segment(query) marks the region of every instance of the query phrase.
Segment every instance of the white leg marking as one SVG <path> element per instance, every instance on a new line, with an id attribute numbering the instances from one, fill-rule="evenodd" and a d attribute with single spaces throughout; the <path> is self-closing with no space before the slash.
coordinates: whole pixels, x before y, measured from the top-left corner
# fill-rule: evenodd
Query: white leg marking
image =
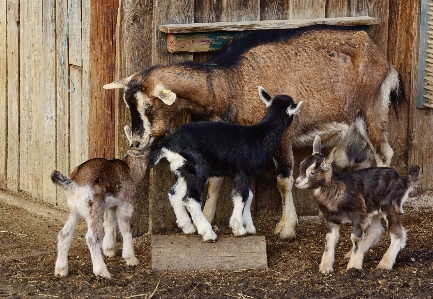
<path id="1" fill-rule="evenodd" d="M 177 181 L 173 187 L 174 194 L 169 194 L 169 199 L 172 206 L 174 210 L 176 217 L 176 222 L 179 228 L 186 234 L 192 234 L 196 232 L 196 229 L 192 223 L 190 217 L 187 212 L 186 208 L 182 199 L 186 195 L 187 187 L 184 178 L 179 177 Z"/>
<path id="2" fill-rule="evenodd" d="M 201 235 L 204 242 L 209 241 L 215 241 L 217 238 L 217 236 L 213 230 L 211 224 L 207 221 L 202 212 L 200 203 L 194 199 L 192 198 L 188 198 L 187 202 L 185 204 L 187 208 L 191 215 L 192 219 L 194 223 L 197 228 L 198 233 Z"/>
<path id="3" fill-rule="evenodd" d="M 321 261 L 319 268 L 320 272 L 325 274 L 333 271 L 333 267 L 335 250 L 335 246 L 339 238 L 339 226 L 337 225 L 332 225 L 331 227 L 331 231 L 326 234 L 325 249 Z"/>
<path id="4" fill-rule="evenodd" d="M 87 233 L 85 237 L 91 256 L 93 267 L 93 271 L 95 275 L 107 278 L 112 278 L 103 259 L 101 251 L 101 244 L 95 239 L 94 233 L 91 227 L 92 223 L 91 219 L 89 214 L 86 218 L 88 229 Z"/>
<path id="5" fill-rule="evenodd" d="M 223 177 L 211 177 L 208 182 L 207 197 L 207 198 L 203 211 L 203 213 L 210 224 L 213 220 L 214 219 L 217 203 L 219 192 L 221 186 L 223 181 Z"/>
<path id="6" fill-rule="evenodd" d="M 391 270 L 395 262 L 398 252 L 405 247 L 406 243 L 406 231 L 402 226 L 402 229 L 403 233 L 402 238 L 398 238 L 395 234 L 391 233 L 390 235 L 391 239 L 391 243 L 387 251 L 379 263 L 378 268 L 382 269 Z"/>
<path id="7" fill-rule="evenodd" d="M 280 239 L 295 238 L 296 234 L 297 216 L 292 194 L 293 176 L 288 177 L 290 178 L 285 178 L 277 177 L 277 182 L 278 188 L 282 197 L 282 217 L 275 230 L 273 234 L 279 235 Z"/>
<path id="8" fill-rule="evenodd" d="M 352 252 L 347 267 L 347 269 L 354 268 L 358 269 L 362 269 L 363 260 L 364 252 L 362 251 L 363 245 L 364 237 L 360 238 L 356 237 L 355 235 L 351 234 L 351 238 L 353 245 L 351 252 Z"/>
<path id="9" fill-rule="evenodd" d="M 72 242 L 73 236 L 76 226 L 78 220 L 78 216 L 76 210 L 70 210 L 69 212 L 67 221 L 62 229 L 58 235 L 58 254 L 55 265 L 55 275 L 64 277 L 68 275 L 68 253 Z"/>
<path id="10" fill-rule="evenodd" d="M 118 219 L 119 229 L 122 235 L 123 241 L 123 245 L 122 256 L 125 260 L 127 264 L 134 266 L 139 264 L 139 262 L 135 255 L 133 245 L 133 241 L 131 231 L 131 224 L 130 222 L 132 217 L 133 211 L 133 205 L 124 205 L 118 208 L 117 219 Z"/>
<path id="11" fill-rule="evenodd" d="M 233 235 L 238 236 L 242 236 L 246 234 L 247 232 L 244 226 L 243 225 L 243 212 L 245 205 L 245 204 L 242 200 L 241 196 L 235 192 L 234 191 L 232 196 L 233 204 L 233 211 L 230 220 L 230 226 L 232 229 Z"/>
<path id="12" fill-rule="evenodd" d="M 116 219 L 116 214 L 115 216 L 116 211 L 115 208 L 109 208 L 104 214 L 104 236 L 102 246 L 104 255 L 108 257 L 112 257 L 115 256 L 116 233 L 116 228 L 117 224 Z"/>
<path id="13" fill-rule="evenodd" d="M 252 217 L 251 214 L 251 205 L 253 197 L 253 194 L 250 188 L 249 190 L 249 196 L 244 208 L 243 215 L 243 223 L 245 226 L 246 230 L 248 234 L 256 234 L 256 229 L 253 223 Z"/>

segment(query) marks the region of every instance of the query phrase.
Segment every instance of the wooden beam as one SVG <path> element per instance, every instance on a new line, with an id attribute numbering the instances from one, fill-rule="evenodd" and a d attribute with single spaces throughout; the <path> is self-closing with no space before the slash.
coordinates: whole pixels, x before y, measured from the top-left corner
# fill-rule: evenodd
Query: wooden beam
<path id="1" fill-rule="evenodd" d="M 167 33 L 167 50 L 171 53 L 192 52 L 190 53 L 205 52 L 212 52 L 220 50 L 224 45 L 228 43 L 237 35 L 241 32 L 246 30 L 285 29 L 297 28 L 317 24 L 357 26 L 365 26 L 379 23 L 379 18 L 363 17 L 318 18 L 312 19 L 278 20 L 256 21 L 226 22 L 206 23 L 178 24 L 159 25 L 160 31 Z"/>
<path id="2" fill-rule="evenodd" d="M 114 158 L 115 132 L 115 123 L 114 119 L 115 115 L 115 92 L 103 90 L 102 86 L 115 80 L 115 69 L 116 49 L 115 32 L 119 0 L 92 0 L 90 7 L 90 78 L 89 131 L 89 158 L 97 157 L 108 158 Z"/>
<path id="3" fill-rule="evenodd" d="M 380 23 L 380 19 L 367 16 L 361 16 L 357 17 L 349 17 L 327 18 L 300 19 L 284 20 L 249 21 L 231 22 L 202 23 L 182 24 L 168 24 L 159 26 L 159 30 L 165 33 L 197 33 L 221 31 L 236 31 L 257 30 L 280 29 L 290 29 L 303 27 L 313 25 L 324 24 L 329 25 L 352 26 L 372 25 Z"/>
<path id="4" fill-rule="evenodd" d="M 266 240 L 264 236 L 250 236 L 241 238 L 230 236 L 219 236 L 218 242 L 212 243 L 202 243 L 201 236 L 195 235 L 152 235 L 152 250 L 151 254 L 153 271 L 171 270 L 200 270 L 223 269 L 228 270 L 251 269 L 258 269 L 267 268 Z"/>

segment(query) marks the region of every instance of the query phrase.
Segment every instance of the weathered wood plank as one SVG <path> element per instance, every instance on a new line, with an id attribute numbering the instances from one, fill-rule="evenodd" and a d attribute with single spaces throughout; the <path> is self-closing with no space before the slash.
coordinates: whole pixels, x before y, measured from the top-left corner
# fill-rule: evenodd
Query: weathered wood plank
<path id="1" fill-rule="evenodd" d="M 81 73 L 82 77 L 81 86 L 82 117 L 81 121 L 82 121 L 81 131 L 82 141 L 82 156 L 83 160 L 87 160 L 89 156 L 89 147 L 88 143 L 89 137 L 89 117 L 90 95 L 90 86 L 91 82 L 90 67 L 90 9 L 90 1 L 82 1 L 81 10 L 81 43 L 82 41 L 81 48 L 82 71 Z"/>
<path id="2" fill-rule="evenodd" d="M 63 49 L 64 31 L 67 16 L 68 4 L 68 0 L 57 0 L 55 8 L 56 12 L 55 25 L 56 29 L 55 44 L 55 58 L 57 63 L 55 64 L 56 80 L 56 145 L 56 169 L 62 173 L 67 174 L 71 172 L 69 160 L 69 93 L 62 80 L 62 69 L 61 62 Z M 66 200 L 64 192 L 57 192 L 57 197 L 56 204 L 64 210 L 66 207 Z M 64 59 L 64 64 L 67 71 L 69 74 L 68 43 L 66 43 Z M 65 76 L 66 84 L 69 84 L 66 73 Z"/>
<path id="3" fill-rule="evenodd" d="M 69 49 L 68 53 L 69 55 L 69 64 L 82 67 L 82 31 L 83 27 L 82 18 L 82 10 L 81 5 L 88 1 L 75 0 L 69 0 L 68 5 L 68 9 L 72 1 L 72 8 L 68 25 Z M 88 10 L 87 13 L 91 13 Z"/>
<path id="4" fill-rule="evenodd" d="M 387 53 L 388 34 L 389 14 L 389 0 L 371 0 L 368 4 L 368 15 L 372 17 L 379 18 L 380 22 L 376 24 L 371 26 L 368 33 L 372 36 L 376 43 L 383 52 Z"/>
<path id="5" fill-rule="evenodd" d="M 112 159 L 114 157 L 115 135 L 115 121 L 114 123 L 115 112 L 114 93 L 103 89 L 102 86 L 108 82 L 114 81 L 115 69 L 116 47 L 115 32 L 119 1 L 117 0 L 92 0 L 90 6 L 90 57 L 89 55 L 91 80 L 90 86 L 89 121 L 89 145 L 88 154 L 89 158 L 100 157 Z"/>
<path id="6" fill-rule="evenodd" d="M 116 78 L 123 78 L 141 69 L 152 65 L 151 57 L 152 55 L 153 13 L 153 0 L 140 1 L 130 0 L 123 0 L 120 4 L 117 22 L 119 27 L 116 48 L 117 57 Z M 141 235 L 149 230 L 149 176 L 149 169 L 143 181 L 138 187 L 137 194 L 135 198 L 135 209 L 132 221 L 133 223 L 133 236 L 137 236 Z M 116 157 L 123 157 L 129 145 L 124 133 L 124 125 L 130 125 L 130 114 L 123 100 L 123 91 L 117 91 L 116 96 Z"/>
<path id="7" fill-rule="evenodd" d="M 325 12 L 326 0 L 290 0 L 289 5 L 289 19 L 293 20 L 294 19 L 303 19 L 324 18 L 325 16 Z"/>
<path id="8" fill-rule="evenodd" d="M 220 50 L 223 46 L 231 41 L 238 33 L 228 32 L 210 32 L 212 33 L 192 34 L 167 34 L 167 50 L 172 53 L 189 52 L 193 53 L 196 52 L 212 52 Z"/>
<path id="9" fill-rule="evenodd" d="M 70 94 L 70 158 L 71 170 L 82 163 L 87 160 L 87 156 L 84 156 L 83 149 L 83 144 L 87 140 L 83 140 L 81 127 L 86 125 L 86 123 L 82 123 L 82 109 L 83 105 L 82 100 L 82 68 L 70 65 L 70 76 L 74 82 L 75 90 L 74 92 Z"/>
<path id="10" fill-rule="evenodd" d="M 44 85 L 43 78 L 44 71 L 43 60 L 43 47 L 42 43 L 43 39 L 43 28 L 42 23 L 43 13 L 42 0 L 36 0 L 32 2 L 31 10 L 28 12 L 32 14 L 32 27 L 28 27 L 32 42 L 28 45 L 30 48 L 31 62 L 31 81 L 28 83 L 31 84 L 31 92 L 25 100 L 27 104 L 32 106 L 32 113 L 30 133 L 31 133 L 31 139 L 27 140 L 30 161 L 20 161 L 30 165 L 29 179 L 31 180 L 30 190 L 26 190 L 34 197 L 42 201 L 43 198 L 43 178 L 42 174 L 43 166 L 42 167 L 43 144 L 44 140 L 43 133 L 44 120 L 42 116 L 45 98 L 43 92 Z"/>
<path id="11" fill-rule="evenodd" d="M 168 163 L 161 163 L 150 171 L 150 181 L 149 206 L 150 214 L 150 230 L 155 233 L 159 232 L 170 231 L 176 227 L 176 219 L 172 208 L 168 200 L 168 192 L 175 179 L 175 175 L 169 170 Z M 171 1 L 166 1 L 158 0 L 154 2 L 154 28 L 161 24 L 168 23 L 179 23 L 183 24 L 193 22 L 193 1 L 189 0 Z M 169 64 L 192 59 L 192 54 L 183 54 L 171 55 L 166 49 L 166 39 L 165 34 L 155 29 L 152 44 L 152 64 Z M 188 116 L 183 114 L 178 116 L 174 123 L 176 127 L 183 123 L 189 121 Z M 179 15 L 179 11 L 184 12 Z"/>
<path id="12" fill-rule="evenodd" d="M 251 236 L 240 238 L 229 236 L 219 236 L 218 242 L 212 243 L 203 243 L 200 236 L 172 235 L 152 235 L 152 271 L 175 270 L 202 270 L 223 269 L 228 270 L 251 269 L 267 269 L 266 241 L 264 236 Z"/>
<path id="13" fill-rule="evenodd" d="M 7 0 L 7 65 L 8 69 L 7 76 L 7 136 L 8 140 L 7 145 L 7 179 L 6 177 L 7 188 L 12 191 L 19 191 L 19 165 L 20 153 L 19 149 L 20 131 L 19 116 L 20 110 L 19 106 L 20 100 L 20 56 L 19 43 L 20 33 L 19 29 L 20 13 L 19 3 L 12 0 Z"/>
<path id="14" fill-rule="evenodd" d="M 421 78 L 418 77 L 417 62 L 419 58 L 418 48 L 420 41 L 420 34 L 419 27 L 420 21 L 421 1 L 411 1 L 413 6 L 412 11 L 414 18 L 413 22 L 414 28 L 408 27 L 413 30 L 412 67 L 413 80 L 410 86 L 411 87 L 409 113 L 410 124 L 408 133 L 410 137 L 408 142 L 409 148 L 409 165 L 416 164 L 420 166 L 422 173 L 418 187 L 419 190 L 432 190 L 433 186 L 433 166 L 431 152 L 430 148 L 433 148 L 433 137 L 431 133 L 433 130 L 433 126 L 431 121 L 433 117 L 433 109 L 420 109 L 416 108 L 416 103 L 417 83 Z"/>
<path id="15" fill-rule="evenodd" d="M 32 2 L 27 2 L 25 1 L 19 4 L 20 10 L 20 42 L 26 41 L 26 46 L 20 48 L 20 89 L 20 108 L 19 119 L 20 137 L 19 144 L 20 150 L 19 179 L 20 181 L 19 186 L 21 190 L 29 192 L 31 191 L 30 182 L 31 184 L 31 157 L 30 146 L 32 139 L 31 131 L 32 117 L 32 104 L 28 99 L 33 99 L 32 92 L 32 83 L 31 79 L 32 75 L 32 63 L 31 46 L 33 42 L 33 18 L 34 14 L 32 10 Z"/>
<path id="16" fill-rule="evenodd" d="M 260 20 L 284 20 L 288 18 L 289 14 L 289 0 L 261 0 L 260 3 Z"/>
<path id="17" fill-rule="evenodd" d="M 49 178 L 56 165 L 56 89 L 55 54 L 55 0 L 44 0 L 43 5 L 43 22 L 42 26 L 43 38 L 43 63 L 42 67 L 43 71 L 43 95 L 41 98 L 43 110 L 43 129 L 41 150 L 43 151 L 41 159 L 42 163 L 42 168 L 41 173 L 43 188 L 42 187 L 43 200 L 54 205 L 56 204 L 56 188 Z"/>
<path id="18" fill-rule="evenodd" d="M 7 8 L 6 1 L 2 1 L 0 4 L 0 40 L 5 41 L 5 42 L 0 43 L 0 128 L 5 128 L 0 131 L 0 188 L 5 190 L 6 186 L 7 148 L 7 80 L 7 63 L 6 65 L 7 57 Z"/>
<path id="19" fill-rule="evenodd" d="M 367 16 L 351 17 L 325 18 L 324 4 L 314 11 L 323 17 L 314 17 L 311 11 L 291 11 L 292 20 L 277 20 L 255 21 L 224 22 L 206 23 L 180 24 L 165 24 L 159 26 L 159 30 L 165 33 L 193 33 L 197 32 L 201 33 L 205 32 L 224 31 L 235 31 L 257 30 L 280 29 L 291 29 L 320 24 L 333 25 L 362 26 L 378 24 L 380 20 L 377 18 Z"/>

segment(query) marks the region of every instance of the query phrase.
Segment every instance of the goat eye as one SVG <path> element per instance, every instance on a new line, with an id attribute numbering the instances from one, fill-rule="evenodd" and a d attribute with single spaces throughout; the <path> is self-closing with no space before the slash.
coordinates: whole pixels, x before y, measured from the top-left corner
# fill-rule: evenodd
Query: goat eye
<path id="1" fill-rule="evenodd" d="M 318 173 L 315 171 L 311 171 L 310 174 L 314 176 Z"/>

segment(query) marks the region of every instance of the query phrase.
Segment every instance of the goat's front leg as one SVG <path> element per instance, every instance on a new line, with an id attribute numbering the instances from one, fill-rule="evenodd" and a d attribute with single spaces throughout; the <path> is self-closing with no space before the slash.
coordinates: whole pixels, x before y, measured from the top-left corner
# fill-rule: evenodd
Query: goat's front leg
<path id="1" fill-rule="evenodd" d="M 218 199 L 219 192 L 223 181 L 223 177 L 211 177 L 208 182 L 207 193 L 207 197 L 203 211 L 204 216 L 205 216 L 209 223 L 213 223 L 212 222 L 214 218 Z"/>
<path id="2" fill-rule="evenodd" d="M 185 179 L 181 177 L 179 177 L 175 184 L 171 188 L 168 196 L 171 204 L 174 210 L 176 217 L 176 222 L 178 227 L 182 229 L 183 233 L 188 234 L 192 234 L 196 232 L 196 227 L 192 224 L 191 219 L 186 209 L 183 199 L 186 195 L 187 187 Z"/>
<path id="3" fill-rule="evenodd" d="M 292 193 L 293 181 L 293 176 L 292 172 L 293 168 L 293 154 L 291 148 L 291 143 L 286 140 L 290 140 L 290 138 L 285 136 L 280 144 L 284 144 L 284 147 L 280 147 L 275 154 L 274 161 L 277 171 L 277 186 L 282 198 L 282 217 L 275 229 L 274 234 L 279 236 L 282 239 L 296 238 L 296 226 L 298 221 Z"/>
<path id="4" fill-rule="evenodd" d="M 64 226 L 58 235 L 58 253 L 55 265 L 55 275 L 64 277 L 68 275 L 68 253 L 72 242 L 73 236 L 76 226 L 78 220 L 78 216 L 77 212 L 74 207 L 73 209 L 69 209 L 68 218 Z"/>
<path id="5" fill-rule="evenodd" d="M 94 196 L 93 200 L 89 201 L 90 209 L 90 214 L 84 215 L 87 223 L 88 229 L 85 237 L 91 256 L 93 268 L 94 275 L 108 278 L 112 278 L 103 259 L 101 250 L 101 246 L 103 234 L 103 226 L 104 204 L 104 198 L 101 196 Z"/>
<path id="6" fill-rule="evenodd" d="M 104 255 L 108 257 L 112 257 L 115 256 L 116 234 L 116 208 L 109 208 L 104 214 L 104 236 L 102 246 Z"/>
<path id="7" fill-rule="evenodd" d="M 325 243 L 325 248 L 321 261 L 319 268 L 320 272 L 325 274 L 333 271 L 333 267 L 335 252 L 335 247 L 337 242 L 339 238 L 339 230 L 340 226 L 336 224 L 328 222 L 327 223 L 327 231 Z"/>
<path id="8" fill-rule="evenodd" d="M 120 231 L 122 235 L 123 243 L 122 257 L 126 260 L 127 265 L 134 266 L 140 264 L 134 253 L 133 240 L 131 230 L 131 221 L 134 209 L 133 204 L 125 203 L 118 207 L 117 216 Z M 132 201 L 132 196 L 131 199 Z"/>

